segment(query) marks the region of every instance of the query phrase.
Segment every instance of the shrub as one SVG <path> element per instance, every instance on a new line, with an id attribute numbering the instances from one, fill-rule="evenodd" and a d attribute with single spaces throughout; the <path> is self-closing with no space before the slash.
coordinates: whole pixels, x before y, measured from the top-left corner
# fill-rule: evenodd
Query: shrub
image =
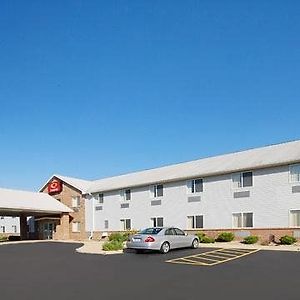
<path id="1" fill-rule="evenodd" d="M 205 233 L 201 232 L 197 232 L 199 233 L 196 233 L 196 235 L 199 239 L 200 244 L 205 236 Z"/>
<path id="2" fill-rule="evenodd" d="M 202 241 L 201 239 L 201 243 L 215 243 L 215 239 L 207 236 L 203 236 Z"/>
<path id="3" fill-rule="evenodd" d="M 3 242 L 8 241 L 8 237 L 4 236 L 1 236 L 0 234 L 0 242 Z"/>
<path id="4" fill-rule="evenodd" d="M 103 250 L 105 251 L 109 251 L 122 250 L 123 248 L 123 242 L 118 241 L 114 240 L 113 241 L 107 242 L 103 244 Z"/>
<path id="5" fill-rule="evenodd" d="M 126 234 L 118 233 L 114 233 L 110 234 L 108 238 L 110 242 L 111 241 L 114 241 L 121 242 L 121 243 L 127 240 L 128 236 Z"/>
<path id="6" fill-rule="evenodd" d="M 244 244 L 253 244 L 257 243 L 259 238 L 257 237 L 259 236 L 250 236 L 252 235 L 245 237 L 243 241 Z"/>
<path id="7" fill-rule="evenodd" d="M 297 240 L 295 240 L 297 239 L 291 236 L 285 235 L 284 237 L 283 235 L 280 239 L 281 244 L 287 245 L 291 245 L 295 243 L 296 243 Z"/>
<path id="8" fill-rule="evenodd" d="M 222 232 L 224 233 L 220 233 L 217 238 L 216 241 L 219 242 L 229 242 L 233 240 L 234 238 L 234 234 L 231 232 Z"/>

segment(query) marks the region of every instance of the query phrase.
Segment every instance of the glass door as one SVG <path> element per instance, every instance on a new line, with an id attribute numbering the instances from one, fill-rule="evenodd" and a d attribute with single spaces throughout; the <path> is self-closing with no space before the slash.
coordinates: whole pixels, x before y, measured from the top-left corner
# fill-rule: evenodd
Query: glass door
<path id="1" fill-rule="evenodd" d="M 53 223 L 48 222 L 43 224 L 43 239 L 48 240 L 53 239 L 54 223 Z"/>

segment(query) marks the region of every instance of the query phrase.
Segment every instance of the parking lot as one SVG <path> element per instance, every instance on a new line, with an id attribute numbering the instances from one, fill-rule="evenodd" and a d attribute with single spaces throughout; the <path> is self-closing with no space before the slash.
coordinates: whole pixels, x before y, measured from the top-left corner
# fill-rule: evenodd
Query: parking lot
<path id="1" fill-rule="evenodd" d="M 188 249 L 172 251 L 166 255 L 151 253 L 142 254 L 128 253 L 117 255 L 95 255 L 79 254 L 74 251 L 78 244 L 56 243 L 48 243 L 5 245 L 0 246 L 0 273 L 1 299 L 9 300 L 20 299 L 28 300 L 43 299 L 107 299 L 111 300 L 118 299 L 188 299 L 192 298 L 205 299 L 299 299 L 299 285 L 300 253 L 294 252 L 268 251 L 261 251 L 209 267 L 201 265 L 197 266 L 186 264 L 166 263 L 166 261 L 211 251 L 216 249 L 201 249 L 192 250 Z"/>

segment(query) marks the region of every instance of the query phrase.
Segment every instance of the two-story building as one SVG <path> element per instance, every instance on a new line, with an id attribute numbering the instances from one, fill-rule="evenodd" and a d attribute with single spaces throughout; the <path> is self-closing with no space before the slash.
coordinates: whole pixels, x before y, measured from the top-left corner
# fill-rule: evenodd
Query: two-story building
<path id="1" fill-rule="evenodd" d="M 203 230 L 209 234 L 214 235 L 221 231 L 235 231 L 236 235 L 241 237 L 251 234 L 256 234 L 268 239 L 270 235 L 280 236 L 286 233 L 300 238 L 300 141 L 285 143 L 212 157 L 197 160 L 93 181 L 79 179 L 57 175 L 52 176 L 40 191 L 48 193 L 66 205 L 72 208 L 69 221 L 70 238 L 78 239 L 93 238 L 98 238 L 114 231 L 136 230 L 149 226 L 165 226 L 172 225 L 180 227 L 186 230 Z M 51 191 L 51 186 L 60 188 Z"/>

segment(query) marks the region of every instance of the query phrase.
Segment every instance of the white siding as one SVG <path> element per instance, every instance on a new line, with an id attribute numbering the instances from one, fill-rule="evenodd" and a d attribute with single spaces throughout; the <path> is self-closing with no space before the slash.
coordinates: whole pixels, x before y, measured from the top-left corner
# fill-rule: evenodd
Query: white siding
<path id="1" fill-rule="evenodd" d="M 289 183 L 289 165 L 286 166 L 255 170 L 253 172 L 253 186 L 244 188 L 234 189 L 232 182 L 232 174 L 223 175 L 203 178 L 204 191 L 196 195 L 201 197 L 201 202 L 188 202 L 187 199 L 193 195 L 187 193 L 187 180 L 170 183 L 164 183 L 164 195 L 161 199 L 161 205 L 150 206 L 154 199 L 150 197 L 149 186 L 135 188 L 131 188 L 131 200 L 127 201 L 129 208 L 121 208 L 120 205 L 125 202 L 120 199 L 120 190 L 104 193 L 104 199 L 103 210 L 94 210 L 95 216 L 95 231 L 121 230 L 120 219 L 131 219 L 132 228 L 139 229 L 152 225 L 150 221 L 151 217 L 163 217 L 165 226 L 172 225 L 187 229 L 187 216 L 196 215 L 204 215 L 204 229 L 211 229 L 232 228 L 232 214 L 242 212 L 253 212 L 253 220 L 254 228 L 272 228 L 289 227 L 289 210 L 294 209 L 300 209 L 300 193 L 292 193 L 292 186 L 296 184 Z M 92 199 L 86 200 L 86 227 L 89 232 L 92 227 Z M 238 198 L 234 198 L 233 193 L 239 191 L 250 191 L 250 197 Z M 109 228 L 105 230 L 104 225 L 105 220 L 109 220 Z"/>

